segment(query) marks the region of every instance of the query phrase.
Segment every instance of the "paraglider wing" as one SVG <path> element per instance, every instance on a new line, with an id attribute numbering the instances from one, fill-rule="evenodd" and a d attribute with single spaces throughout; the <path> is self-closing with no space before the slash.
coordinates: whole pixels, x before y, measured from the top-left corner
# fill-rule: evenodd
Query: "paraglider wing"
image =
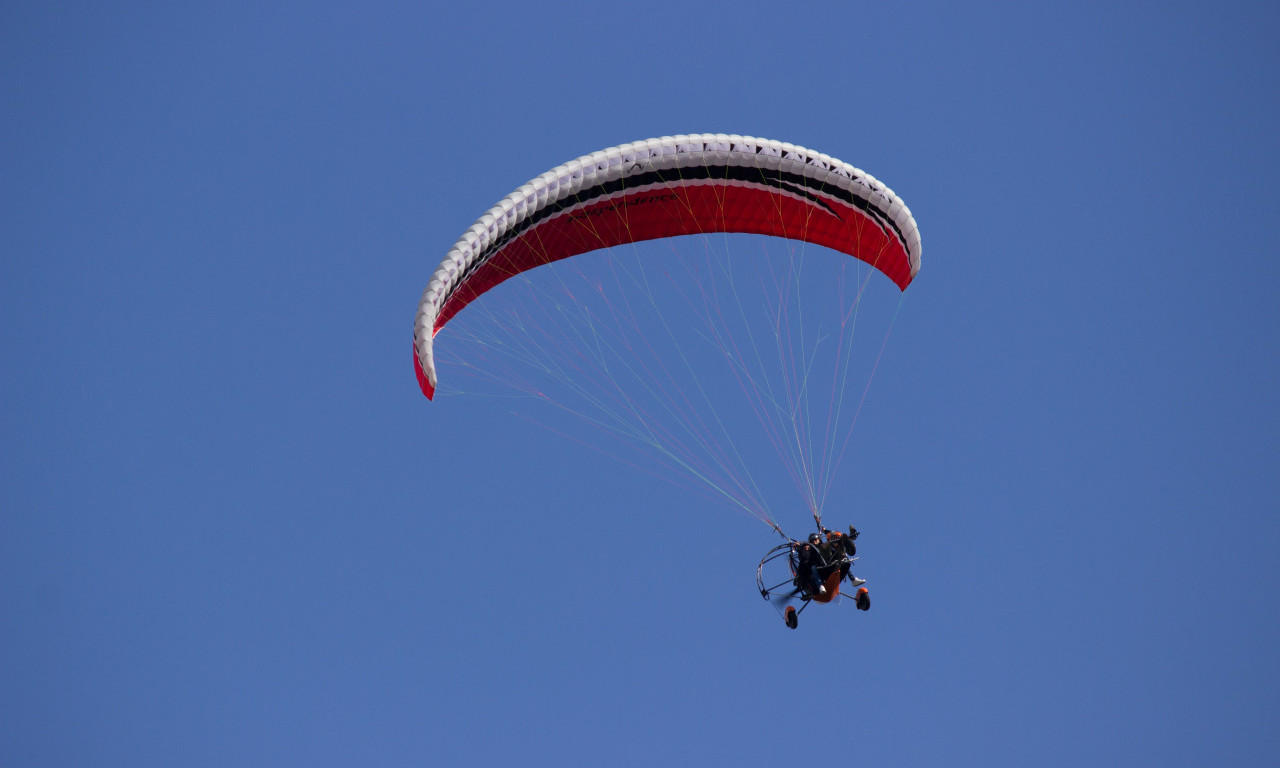
<path id="1" fill-rule="evenodd" d="M 415 367 L 423 394 L 432 399 L 437 381 L 433 353 L 433 338 L 455 314 L 486 291 L 514 275 L 545 264 L 597 249 L 658 238 L 720 232 L 770 235 L 821 245 L 866 261 L 904 290 L 920 269 L 920 235 L 909 210 L 893 192 L 871 176 L 834 158 L 786 143 L 743 136 L 704 134 L 660 138 L 619 146 L 576 159 L 539 176 L 503 199 L 462 235 L 435 270 L 422 297 L 415 324 Z"/>

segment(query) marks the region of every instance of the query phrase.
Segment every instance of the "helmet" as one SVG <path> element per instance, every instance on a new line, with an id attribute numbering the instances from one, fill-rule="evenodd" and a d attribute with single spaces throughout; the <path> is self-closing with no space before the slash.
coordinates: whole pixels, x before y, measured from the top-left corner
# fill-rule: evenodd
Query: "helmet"
<path id="1" fill-rule="evenodd" d="M 821 543 L 821 537 L 818 533 L 809 534 L 808 541 L 811 544 L 817 544 Z"/>

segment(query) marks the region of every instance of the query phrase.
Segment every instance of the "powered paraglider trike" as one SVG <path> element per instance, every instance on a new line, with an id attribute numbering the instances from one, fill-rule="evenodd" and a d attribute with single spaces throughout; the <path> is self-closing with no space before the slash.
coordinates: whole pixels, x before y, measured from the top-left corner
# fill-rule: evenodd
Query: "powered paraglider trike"
<path id="1" fill-rule="evenodd" d="M 858 557 L 846 558 L 828 550 L 822 554 L 823 560 L 816 566 L 817 588 L 802 573 L 799 552 L 804 543 L 789 539 L 785 542 L 769 550 L 762 559 L 757 569 L 757 586 L 762 598 L 772 603 L 782 614 L 786 625 L 794 630 L 798 624 L 798 616 L 812 602 L 828 604 L 841 598 L 841 584 L 847 574 L 851 584 L 858 587 L 852 598 L 858 610 L 867 611 L 870 607 L 869 590 L 864 586 L 865 580 L 854 578 L 849 567 Z M 798 609 L 789 603 L 798 600 L 801 604 Z"/>

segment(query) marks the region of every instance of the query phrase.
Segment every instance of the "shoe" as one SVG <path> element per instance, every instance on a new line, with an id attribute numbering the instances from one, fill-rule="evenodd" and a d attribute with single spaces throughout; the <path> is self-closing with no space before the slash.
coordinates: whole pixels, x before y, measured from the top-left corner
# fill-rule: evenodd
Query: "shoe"
<path id="1" fill-rule="evenodd" d="M 858 578 L 851 575 L 848 578 L 852 586 L 857 587 L 862 585 L 866 583 L 865 579 Z"/>
<path id="2" fill-rule="evenodd" d="M 821 596 L 825 596 L 827 594 L 827 590 L 824 585 L 819 585 L 818 589 L 817 594 Z"/>

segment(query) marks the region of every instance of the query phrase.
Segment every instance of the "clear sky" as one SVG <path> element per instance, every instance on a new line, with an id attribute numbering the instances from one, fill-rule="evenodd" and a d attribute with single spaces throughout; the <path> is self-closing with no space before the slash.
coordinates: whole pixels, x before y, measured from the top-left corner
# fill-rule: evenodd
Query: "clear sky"
<path id="1" fill-rule="evenodd" d="M 825 759 L 874 766 L 1271 766 L 1280 750 L 1280 630 L 1275 582 L 1280 503 L 1280 268 L 1276 264 L 1280 15 L 1271 3 L 1108 2 L 738 3 L 5 3 L 0 18 L 0 763 L 4 766 L 240 766 L 777 765 Z M 435 263 L 478 215 L 525 180 L 583 153 L 652 136 L 705 131 L 757 135 L 814 147 L 874 173 L 908 201 L 924 237 L 924 269 L 906 294 L 844 465 L 851 488 L 827 522 L 857 524 L 873 609 L 811 608 L 792 632 L 754 591 L 754 565 L 777 536 L 757 521 L 663 482 L 501 409 L 455 397 L 428 402 L 418 393 L 410 358 L 413 311 Z"/>

